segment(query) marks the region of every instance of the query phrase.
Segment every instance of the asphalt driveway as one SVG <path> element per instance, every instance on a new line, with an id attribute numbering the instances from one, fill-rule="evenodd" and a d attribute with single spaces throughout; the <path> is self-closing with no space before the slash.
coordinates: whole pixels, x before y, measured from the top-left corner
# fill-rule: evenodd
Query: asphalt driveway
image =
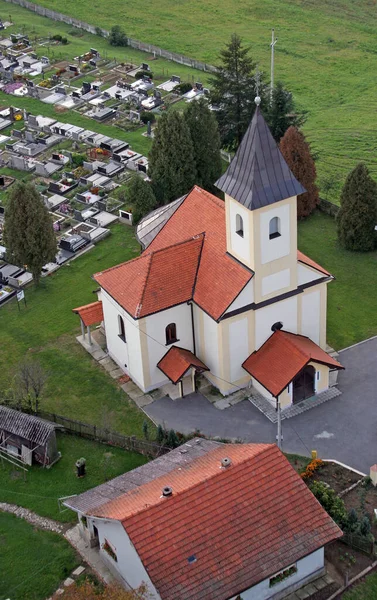
<path id="1" fill-rule="evenodd" d="M 340 352 L 339 360 L 347 370 L 340 372 L 338 388 L 342 391 L 342 395 L 297 416 L 283 421 L 283 451 L 309 455 L 312 449 L 316 449 L 320 457 L 335 459 L 363 472 L 369 473 L 369 467 L 377 462 L 377 337 Z M 167 396 L 144 408 L 148 415 L 156 422 L 186 434 L 198 430 L 208 436 L 217 436 L 221 438 L 234 439 L 250 442 L 265 442 L 272 443 L 276 441 L 276 425 L 272 424 L 264 415 L 247 400 L 222 411 L 218 410 L 199 393 L 173 401 Z"/>

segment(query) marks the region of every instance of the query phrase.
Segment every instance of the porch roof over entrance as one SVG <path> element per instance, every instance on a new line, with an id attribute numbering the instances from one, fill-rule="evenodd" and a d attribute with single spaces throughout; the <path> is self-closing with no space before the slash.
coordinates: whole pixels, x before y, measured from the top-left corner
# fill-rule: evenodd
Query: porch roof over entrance
<path id="1" fill-rule="evenodd" d="M 190 351 L 176 346 L 172 346 L 159 362 L 156 366 L 175 384 L 180 380 L 191 367 L 195 368 L 198 372 L 209 371 L 208 367 Z"/>
<path id="2" fill-rule="evenodd" d="M 241 366 L 276 398 L 305 366 L 312 361 L 326 365 L 334 369 L 343 369 L 342 365 L 329 355 L 310 339 L 304 336 L 280 330 L 274 332 L 261 348 L 250 355 Z"/>
<path id="3" fill-rule="evenodd" d="M 85 326 L 93 325 L 102 321 L 104 317 L 103 314 L 102 301 L 97 301 L 71 310 L 79 315 L 81 319 Z"/>

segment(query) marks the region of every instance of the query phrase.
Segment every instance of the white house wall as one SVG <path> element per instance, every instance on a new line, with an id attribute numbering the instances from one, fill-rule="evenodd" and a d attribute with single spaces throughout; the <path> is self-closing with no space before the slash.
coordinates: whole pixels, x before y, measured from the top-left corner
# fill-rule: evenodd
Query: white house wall
<path id="1" fill-rule="evenodd" d="M 302 285 L 319 279 L 321 279 L 325 276 L 323 274 L 318 272 L 313 269 L 302 264 L 298 262 L 297 265 L 297 275 L 298 285 Z"/>
<path id="2" fill-rule="evenodd" d="M 246 372 L 242 367 L 242 363 L 247 359 L 250 353 L 249 350 L 249 341 L 248 320 L 246 316 L 238 320 L 231 321 L 229 324 L 229 350 L 230 372 L 230 382 L 235 383 L 246 376 Z"/>
<path id="3" fill-rule="evenodd" d="M 234 597 L 230 600 L 235 600 L 236 597 L 242 600 L 267 600 L 271 599 L 278 600 L 286 595 L 289 589 L 292 591 L 299 588 L 306 581 L 310 580 L 311 576 L 317 573 L 320 574 L 324 568 L 324 548 L 320 549 L 300 560 L 296 562 L 297 569 L 296 573 L 280 583 L 269 588 L 270 577 L 266 579 L 254 586 Z"/>
<path id="4" fill-rule="evenodd" d="M 245 287 L 225 312 L 228 313 L 248 305 L 252 304 L 254 301 L 254 281 L 252 278 Z"/>
<path id="5" fill-rule="evenodd" d="M 274 323 L 282 321 L 284 330 L 293 333 L 297 333 L 297 296 L 294 296 L 283 301 L 277 302 L 255 311 L 255 347 L 257 351 L 262 345 L 272 334 L 271 328 Z"/>
<path id="6" fill-rule="evenodd" d="M 106 343 L 110 357 L 117 363 L 122 370 L 129 374 L 129 375 L 139 387 L 144 388 L 144 377 L 139 326 L 138 320 L 133 320 L 123 308 L 106 292 L 102 290 L 101 295 L 104 317 L 106 336 Z M 123 318 L 125 329 L 126 343 L 119 337 L 119 330 L 118 315 Z"/>
<path id="7" fill-rule="evenodd" d="M 279 272 L 263 277 L 262 280 L 262 296 L 266 296 L 274 292 L 290 287 L 291 282 L 290 279 L 290 269 L 285 269 Z"/>
<path id="8" fill-rule="evenodd" d="M 153 600 L 159 600 L 160 596 L 151 581 L 142 563 L 122 524 L 118 521 L 110 521 L 92 519 L 98 531 L 100 551 L 102 557 L 105 563 L 109 565 L 110 569 L 118 573 L 128 586 L 134 589 L 138 588 L 143 582 L 146 584 Z M 115 552 L 117 557 L 117 561 L 113 560 L 109 554 L 102 548 L 106 539 Z"/>
<path id="9" fill-rule="evenodd" d="M 320 290 L 318 289 L 308 293 L 302 294 L 301 299 L 301 334 L 306 336 L 319 345 L 320 341 L 320 321 L 321 299 Z"/>
<path id="10" fill-rule="evenodd" d="M 192 330 L 191 307 L 186 303 L 174 307 L 146 317 L 141 325 L 142 335 L 146 335 L 146 344 L 148 356 L 149 381 L 145 383 L 147 388 L 151 389 L 166 382 L 168 380 L 156 365 L 166 353 L 171 348 L 172 344 L 166 346 L 166 337 L 165 328 L 171 323 L 175 323 L 178 341 L 174 345 L 184 348 L 193 352 L 193 335 Z"/>

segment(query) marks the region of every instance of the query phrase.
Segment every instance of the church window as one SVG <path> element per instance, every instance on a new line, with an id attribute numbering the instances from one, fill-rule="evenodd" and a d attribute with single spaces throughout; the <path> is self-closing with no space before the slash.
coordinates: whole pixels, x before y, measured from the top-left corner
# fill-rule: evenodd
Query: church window
<path id="1" fill-rule="evenodd" d="M 166 345 L 172 344 L 173 343 L 177 341 L 176 327 L 176 323 L 171 323 L 166 327 L 165 331 L 166 337 Z"/>
<path id="2" fill-rule="evenodd" d="M 125 342 L 126 342 L 125 329 L 124 322 L 123 318 L 119 315 L 118 317 L 118 321 L 119 337 Z"/>
<path id="3" fill-rule="evenodd" d="M 243 219 L 242 219 L 241 215 L 237 214 L 236 217 L 236 233 L 242 237 L 244 237 Z"/>
<path id="4" fill-rule="evenodd" d="M 278 217 L 274 217 L 270 220 L 269 225 L 269 239 L 273 239 L 278 237 L 281 235 L 280 228 L 280 218 Z"/>

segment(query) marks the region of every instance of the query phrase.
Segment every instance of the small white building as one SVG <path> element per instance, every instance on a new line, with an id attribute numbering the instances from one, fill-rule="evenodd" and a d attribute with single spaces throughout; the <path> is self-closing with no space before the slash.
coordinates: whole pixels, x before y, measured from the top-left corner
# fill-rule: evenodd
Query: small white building
<path id="1" fill-rule="evenodd" d="M 121 369 L 146 393 L 171 381 L 182 389 L 182 378 L 191 373 L 194 390 L 196 372 L 201 371 L 225 395 L 252 384 L 257 391 L 274 403 L 278 400 L 282 409 L 329 388 L 329 371 L 343 367 L 326 353 L 326 319 L 327 285 L 333 278 L 331 273 L 297 250 L 297 195 L 306 192 L 289 170 L 257 106 L 254 117 L 234 158 L 225 173 L 215 184 L 225 194 L 225 202 L 198 187 L 185 196 L 147 216 L 137 228 L 137 235 L 144 250 L 140 257 L 94 275 L 100 287 L 99 300 L 102 304 L 108 352 Z"/>
<path id="2" fill-rule="evenodd" d="M 80 531 L 91 547 L 98 546 L 102 558 L 125 587 L 136 588 L 146 583 L 154 600 L 278 600 L 324 574 L 324 545 L 342 536 L 342 532 L 320 505 L 301 478 L 275 445 L 263 444 L 228 445 L 197 438 L 147 464 L 82 494 L 68 499 L 63 503 L 78 514 Z"/>

